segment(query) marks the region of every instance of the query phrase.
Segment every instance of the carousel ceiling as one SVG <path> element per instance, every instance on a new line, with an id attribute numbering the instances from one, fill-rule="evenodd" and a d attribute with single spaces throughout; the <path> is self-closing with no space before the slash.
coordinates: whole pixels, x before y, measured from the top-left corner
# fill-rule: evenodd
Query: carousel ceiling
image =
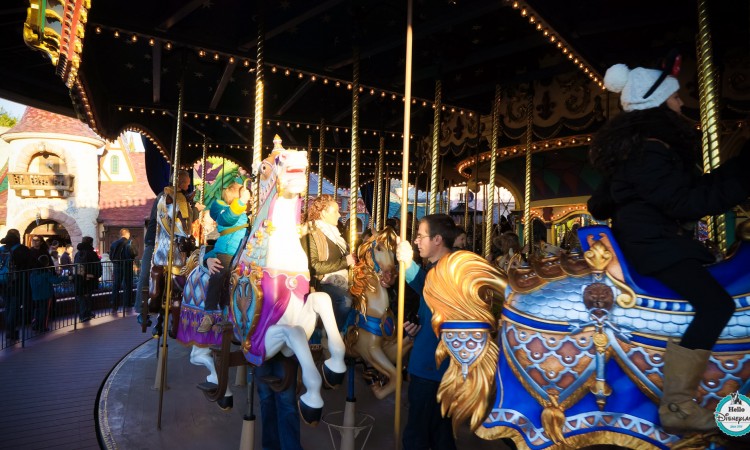
<path id="1" fill-rule="evenodd" d="M 361 182 L 372 178 L 380 136 L 384 137 L 391 169 L 400 170 L 402 141 L 407 7 L 403 0 L 248 1 L 244 0 L 130 0 L 126 1 L 74 0 L 5 0 L 0 7 L 3 50 L 0 54 L 0 97 L 82 118 L 101 136 L 111 139 L 127 128 L 139 130 L 150 136 L 168 155 L 174 146 L 180 80 L 184 87 L 182 142 L 182 162 L 197 161 L 205 138 L 210 153 L 224 155 L 244 164 L 250 161 L 252 152 L 259 28 L 265 30 L 262 51 L 264 74 L 264 147 L 271 147 L 274 134 L 280 134 L 286 147 L 307 147 L 311 141 L 315 163 L 322 122 L 326 155 L 325 175 L 333 180 L 337 153 L 342 183 L 348 183 L 348 149 L 351 145 L 354 61 L 359 60 L 359 126 L 362 150 Z M 497 85 L 503 98 L 521 98 L 531 85 L 538 91 L 553 85 L 558 92 L 574 92 L 556 103 L 559 109 L 587 98 L 599 105 L 573 119 L 554 113 L 555 99 L 538 92 L 534 96 L 535 135 L 549 139 L 593 131 L 601 122 L 591 119 L 607 107 L 599 79 L 609 65 L 619 62 L 652 66 L 673 47 L 694 56 L 698 23 L 696 2 L 680 0 L 615 2 L 542 0 L 414 0 L 414 29 L 411 125 L 413 148 L 429 147 L 437 80 L 441 81 L 443 120 L 452 124 L 443 134 L 461 136 L 465 127 L 486 130 Z M 748 2 L 711 2 L 712 33 L 715 61 L 719 70 L 731 60 L 748 55 Z M 511 102 L 504 114 L 502 145 L 520 144 L 523 127 L 514 128 Z M 482 150 L 477 139 L 443 148 L 448 167 L 467 157 L 466 148 Z M 23 29 L 28 14 L 40 17 L 40 5 L 47 8 L 45 27 Z M 24 43 L 24 37 L 35 39 L 46 51 L 35 51 Z M 421 170 L 416 156 L 412 171 Z"/>

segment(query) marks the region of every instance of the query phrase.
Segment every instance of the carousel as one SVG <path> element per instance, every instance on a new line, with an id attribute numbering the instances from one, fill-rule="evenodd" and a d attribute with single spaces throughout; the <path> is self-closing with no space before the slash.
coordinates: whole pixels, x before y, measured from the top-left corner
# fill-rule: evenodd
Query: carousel
<path id="1" fill-rule="evenodd" d="M 703 172 L 715 171 L 746 142 L 750 106 L 747 3 L 637 0 L 624 5 L 543 0 L 453 1 L 257 1 L 130 2 L 16 0 L 1 8 L 18 26 L 2 28 L 4 42 L 25 42 L 13 55 L 2 54 L 0 96 L 79 118 L 101 137 L 112 140 L 124 131 L 136 131 L 145 138 L 149 182 L 156 193 L 166 192 L 159 204 L 159 235 L 147 308 L 159 314 L 159 347 L 154 401 L 160 430 L 168 380 L 169 341 L 190 347 L 189 362 L 207 368 L 206 380 L 195 380 L 206 399 L 226 409 L 238 406 L 230 386 L 230 366 L 247 385 L 248 399 L 254 395 L 255 371 L 277 355 L 295 358 L 300 370 L 298 411 L 307 425 L 333 420 L 325 412 L 343 408 L 335 448 L 362 448 L 353 383 L 367 376 L 373 401 L 393 402 L 393 413 L 373 419 L 392 422 L 393 446 L 402 447 L 404 370 L 411 344 L 404 336 L 406 267 L 395 260 L 397 241 L 416 236 L 419 219 L 428 214 L 448 214 L 467 234 L 467 251 L 455 251 L 430 271 L 424 295 L 434 319 L 421 327 L 439 337 L 436 361 L 449 361 L 437 398 L 444 416 L 500 448 L 541 449 L 589 448 L 604 445 L 630 449 L 744 448 L 740 432 L 669 433 L 660 424 L 658 409 L 664 386 L 662 372 L 667 344 L 684 332 L 694 312 L 686 300 L 649 277 L 641 276 L 626 259 L 607 221 L 593 219 L 586 202 L 603 180 L 588 159 L 594 133 L 621 112 L 618 95 L 604 89 L 604 72 L 616 62 L 668 71 L 677 53 L 684 116 L 701 136 Z M 705 217 L 702 240 L 711 242 L 725 258 L 709 269 L 734 299 L 737 310 L 714 348 L 696 394 L 699 405 L 713 411 L 731 398 L 739 402 L 750 390 L 750 258 L 747 202 L 720 215 Z M 312 289 L 308 259 L 301 243 L 310 203 L 330 192 L 341 210 L 344 237 L 358 261 L 348 272 L 355 321 L 343 330 L 337 325 L 330 295 Z M 229 251 L 228 287 L 217 308 L 208 305 L 214 239 L 238 235 Z M 224 204 L 236 222 L 218 222 L 217 235 L 192 231 L 198 217 L 195 202 L 211 211 Z M 241 449 L 253 448 L 256 417 L 251 400 L 243 419 Z M 494 264 L 500 236 L 511 231 L 516 250 L 501 268 Z M 196 195 L 188 197 L 178 192 L 178 168 L 191 171 Z M 325 389 L 341 385 L 348 392 L 345 406 L 327 404 Z M 243 196 L 241 212 L 225 194 L 235 183 Z M 298 380 L 276 378 L 267 381 L 279 392 Z M 309 342 L 323 330 L 323 344 Z M 398 230 L 385 226 L 395 216 Z"/>

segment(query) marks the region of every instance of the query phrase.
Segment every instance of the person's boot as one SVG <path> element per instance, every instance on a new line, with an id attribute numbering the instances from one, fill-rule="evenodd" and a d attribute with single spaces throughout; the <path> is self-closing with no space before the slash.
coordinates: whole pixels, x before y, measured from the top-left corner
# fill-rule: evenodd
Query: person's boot
<path id="1" fill-rule="evenodd" d="M 213 324 L 213 320 L 209 314 L 205 314 L 202 319 L 200 324 L 197 330 L 197 332 L 201 333 L 205 333 L 209 332 L 212 328 Z"/>
<path id="2" fill-rule="evenodd" d="M 669 341 L 664 357 L 663 376 L 663 393 L 658 411 L 661 424 L 665 431 L 672 434 L 683 434 L 691 432 L 703 432 L 716 430 L 718 427 L 712 412 L 698 405 L 694 398 L 708 362 L 711 352 L 707 350 L 691 350 Z"/>

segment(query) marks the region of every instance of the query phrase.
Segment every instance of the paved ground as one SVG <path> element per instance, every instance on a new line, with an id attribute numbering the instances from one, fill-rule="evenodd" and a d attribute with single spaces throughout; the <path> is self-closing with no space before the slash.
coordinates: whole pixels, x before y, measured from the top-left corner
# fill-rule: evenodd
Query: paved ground
<path id="1" fill-rule="evenodd" d="M 107 375 L 120 360 L 149 337 L 137 331 L 134 317 L 121 317 L 103 316 L 84 324 L 79 324 L 77 330 L 68 327 L 26 342 L 26 347 L 21 349 L 20 345 L 0 351 L 0 398 L 3 403 L 0 424 L 0 449 L 92 449 L 99 448 L 96 429 L 96 410 L 98 392 Z"/>

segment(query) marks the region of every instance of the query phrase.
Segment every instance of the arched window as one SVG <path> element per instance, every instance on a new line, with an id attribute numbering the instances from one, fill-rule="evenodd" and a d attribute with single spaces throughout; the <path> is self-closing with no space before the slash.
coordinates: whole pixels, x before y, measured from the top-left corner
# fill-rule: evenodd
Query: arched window
<path id="1" fill-rule="evenodd" d="M 32 156 L 29 166 L 28 172 L 42 174 L 51 174 L 66 173 L 67 171 L 65 161 L 56 154 L 45 151 L 43 151 Z"/>
<path id="2" fill-rule="evenodd" d="M 119 156 L 115 155 L 113 155 L 110 160 L 111 166 L 111 171 L 110 169 L 111 174 L 119 174 Z"/>

